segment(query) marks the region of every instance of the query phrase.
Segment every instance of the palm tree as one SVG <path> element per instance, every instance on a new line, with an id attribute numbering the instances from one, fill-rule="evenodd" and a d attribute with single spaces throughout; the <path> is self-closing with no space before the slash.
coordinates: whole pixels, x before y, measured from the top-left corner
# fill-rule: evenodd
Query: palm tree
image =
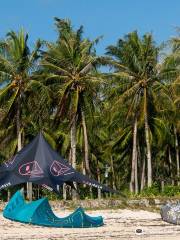
<path id="1" fill-rule="evenodd" d="M 31 53 L 27 43 L 28 39 L 28 35 L 22 30 L 18 33 L 12 31 L 7 34 L 7 39 L 1 43 L 0 66 L 0 72 L 1 82 L 3 82 L 3 87 L 0 92 L 0 98 L 1 120 L 2 123 L 5 119 L 11 121 L 12 119 L 16 120 L 16 125 L 18 144 L 18 150 L 20 150 L 22 146 L 21 141 L 22 121 L 21 123 L 22 111 L 23 107 L 26 103 L 26 97 L 30 90 L 35 85 L 36 81 L 32 80 L 32 71 L 36 64 L 39 57 L 38 52 L 41 45 L 39 40 L 36 44 L 35 48 Z"/>
<path id="2" fill-rule="evenodd" d="M 133 172 L 135 168 L 137 155 L 137 126 L 142 122 L 144 123 L 145 139 L 146 145 L 147 167 L 148 171 L 147 178 L 147 183 L 149 188 L 152 184 L 152 167 L 151 144 L 150 131 L 149 122 L 151 117 L 148 110 L 151 102 L 153 98 L 153 94 L 152 89 L 153 84 L 157 83 L 157 67 L 158 53 L 159 49 L 156 47 L 151 34 L 146 34 L 141 38 L 139 37 L 136 31 L 125 36 L 124 39 L 119 39 L 116 46 L 109 46 L 107 49 L 107 54 L 113 57 L 109 60 L 109 64 L 113 66 L 116 72 L 113 74 L 119 82 L 118 88 L 120 88 L 122 93 L 121 95 L 116 95 L 116 106 L 124 101 L 129 101 L 129 107 L 128 114 L 131 114 L 131 118 L 133 118 L 134 125 L 133 129 L 133 139 L 132 162 L 132 166 L 131 183 L 135 175 Z"/>
<path id="3" fill-rule="evenodd" d="M 37 93 L 38 89 L 41 93 L 43 90 L 43 98 L 46 102 L 45 96 L 44 85 L 39 81 L 33 78 L 33 72 L 37 69 L 37 65 L 39 57 L 40 57 L 38 53 L 42 43 L 38 40 L 33 51 L 32 52 L 28 46 L 28 35 L 21 29 L 17 34 L 13 31 L 9 32 L 6 39 L 0 43 L 0 77 L 3 88 L 0 91 L 0 110 L 1 114 L 0 118 L 0 122 L 2 126 L 7 126 L 10 124 L 16 126 L 17 144 L 17 151 L 21 150 L 22 146 L 22 132 L 23 132 L 26 115 L 27 112 L 32 112 L 32 108 L 27 109 L 31 101 L 30 99 L 36 95 L 36 98 L 40 99 L 41 94 Z M 34 110 L 37 107 L 33 106 Z"/>
<path id="4" fill-rule="evenodd" d="M 88 154 L 88 130 L 86 126 L 86 114 L 93 111 L 94 105 L 93 100 L 96 94 L 96 85 L 100 82 L 95 73 L 95 66 L 97 65 L 98 59 L 95 54 L 94 45 L 98 42 L 98 38 L 93 42 L 87 39 L 83 39 L 83 27 L 81 26 L 77 31 L 73 30 L 69 20 L 62 20 L 55 18 L 59 35 L 56 43 L 47 43 L 47 50 L 43 54 L 43 59 L 41 64 L 49 73 L 46 78 L 47 84 L 50 85 L 56 94 L 57 104 L 55 108 L 55 123 L 61 123 L 63 118 L 68 118 L 71 129 L 70 133 L 71 137 L 71 162 L 73 167 L 76 168 L 76 135 L 78 122 L 82 122 L 84 141 L 85 163 L 85 167 L 88 174 L 90 175 L 89 157 Z"/>
<path id="5" fill-rule="evenodd" d="M 160 75 L 163 82 L 164 83 L 162 88 L 161 89 L 161 100 L 159 103 L 159 108 L 163 119 L 168 122 L 168 126 L 171 131 L 171 135 L 175 136 L 174 137 L 174 144 L 176 159 L 176 164 L 177 176 L 179 180 L 180 174 L 179 149 L 179 142 L 178 138 L 180 130 L 179 117 L 180 100 L 179 96 L 180 90 L 179 86 L 180 82 L 180 73 L 179 69 L 180 63 L 180 36 L 173 38 L 170 41 L 170 46 L 172 50 L 170 54 L 166 56 L 163 63 L 161 67 L 161 73 Z M 180 185 L 179 181 L 178 182 Z"/>

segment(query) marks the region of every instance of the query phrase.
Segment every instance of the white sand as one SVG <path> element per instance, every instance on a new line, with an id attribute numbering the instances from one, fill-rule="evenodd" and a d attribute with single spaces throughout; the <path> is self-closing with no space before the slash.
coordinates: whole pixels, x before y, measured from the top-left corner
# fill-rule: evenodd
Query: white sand
<path id="1" fill-rule="evenodd" d="M 180 240 L 180 226 L 168 224 L 162 221 L 159 214 L 141 210 L 131 211 L 133 210 L 109 210 L 87 211 L 87 213 L 95 216 L 100 215 L 104 216 L 104 220 L 105 226 L 97 228 L 75 229 L 56 228 L 40 227 L 11 221 L 6 219 L 0 213 L 0 239 L 4 240 L 5 239 L 22 239 L 29 240 L 33 239 L 40 240 L 38 239 L 45 240 L 47 239 L 52 240 L 102 240 L 130 239 L 134 239 L 141 240 L 139 239 L 154 240 L 158 239 L 167 240 Z M 60 216 L 65 216 L 71 212 L 66 210 L 57 212 L 55 213 Z M 141 228 L 143 230 L 143 234 L 139 235 L 134 234 L 137 228 Z"/>

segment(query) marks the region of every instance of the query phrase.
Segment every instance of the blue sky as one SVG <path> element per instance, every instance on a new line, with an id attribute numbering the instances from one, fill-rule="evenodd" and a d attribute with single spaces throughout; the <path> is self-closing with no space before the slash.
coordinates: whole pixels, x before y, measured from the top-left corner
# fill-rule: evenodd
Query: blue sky
<path id="1" fill-rule="evenodd" d="M 104 36 L 97 48 L 98 54 L 103 54 L 105 51 L 105 47 L 116 42 L 118 38 L 131 31 L 138 30 L 140 34 L 148 32 L 152 32 L 157 43 L 159 43 L 168 39 L 176 34 L 175 27 L 180 26 L 180 0 L 175 0 L 171 1 L 167 0 L 5 0 L 1 1 L 0 26 L 0 38 L 4 37 L 7 32 L 12 29 L 17 30 L 22 27 L 26 29 L 30 36 L 30 46 L 38 38 L 49 40 L 56 40 L 56 33 L 53 19 L 55 16 L 61 18 L 69 18 L 75 27 L 82 25 L 84 25 L 85 31 L 85 35 L 92 39 L 102 35 Z"/>

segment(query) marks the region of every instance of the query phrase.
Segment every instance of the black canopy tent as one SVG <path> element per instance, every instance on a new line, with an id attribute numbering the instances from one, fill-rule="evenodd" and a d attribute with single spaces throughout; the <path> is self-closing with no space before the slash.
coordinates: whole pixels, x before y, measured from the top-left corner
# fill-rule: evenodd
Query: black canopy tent
<path id="1" fill-rule="evenodd" d="M 99 188 L 103 191 L 108 192 L 117 192 L 112 189 L 106 186 L 99 183 L 95 180 L 93 180 L 77 171 L 64 159 L 55 151 L 51 147 L 46 141 L 41 133 L 39 133 L 32 142 L 27 145 L 20 151 L 11 159 L 7 162 L 3 163 L 0 167 L 0 190 L 15 185 L 23 183 L 30 182 L 43 186 L 51 191 L 58 192 L 58 186 L 62 186 L 64 182 L 72 186 L 73 182 L 81 183 L 95 187 Z"/>

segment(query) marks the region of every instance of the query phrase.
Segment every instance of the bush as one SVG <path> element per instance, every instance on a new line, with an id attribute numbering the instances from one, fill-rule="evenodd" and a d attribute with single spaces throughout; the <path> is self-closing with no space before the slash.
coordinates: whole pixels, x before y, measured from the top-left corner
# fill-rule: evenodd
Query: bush
<path id="1" fill-rule="evenodd" d="M 162 193 L 163 196 L 168 196 L 169 197 L 176 196 L 180 196 L 180 186 L 177 186 L 167 185 L 164 187 L 164 191 Z"/>
<path id="2" fill-rule="evenodd" d="M 147 187 L 143 189 L 143 190 L 140 194 L 140 196 L 145 197 L 152 197 L 160 195 L 160 186 L 156 183 L 154 183 L 151 187 Z"/>
<path id="3" fill-rule="evenodd" d="M 163 191 L 161 191 L 161 187 L 158 183 L 154 183 L 151 187 L 145 187 L 141 193 L 137 194 L 133 194 L 129 192 L 129 190 L 124 191 L 125 195 L 128 197 L 135 197 L 139 198 L 144 197 L 172 197 L 176 196 L 179 197 L 180 195 L 180 186 L 165 185 Z"/>

